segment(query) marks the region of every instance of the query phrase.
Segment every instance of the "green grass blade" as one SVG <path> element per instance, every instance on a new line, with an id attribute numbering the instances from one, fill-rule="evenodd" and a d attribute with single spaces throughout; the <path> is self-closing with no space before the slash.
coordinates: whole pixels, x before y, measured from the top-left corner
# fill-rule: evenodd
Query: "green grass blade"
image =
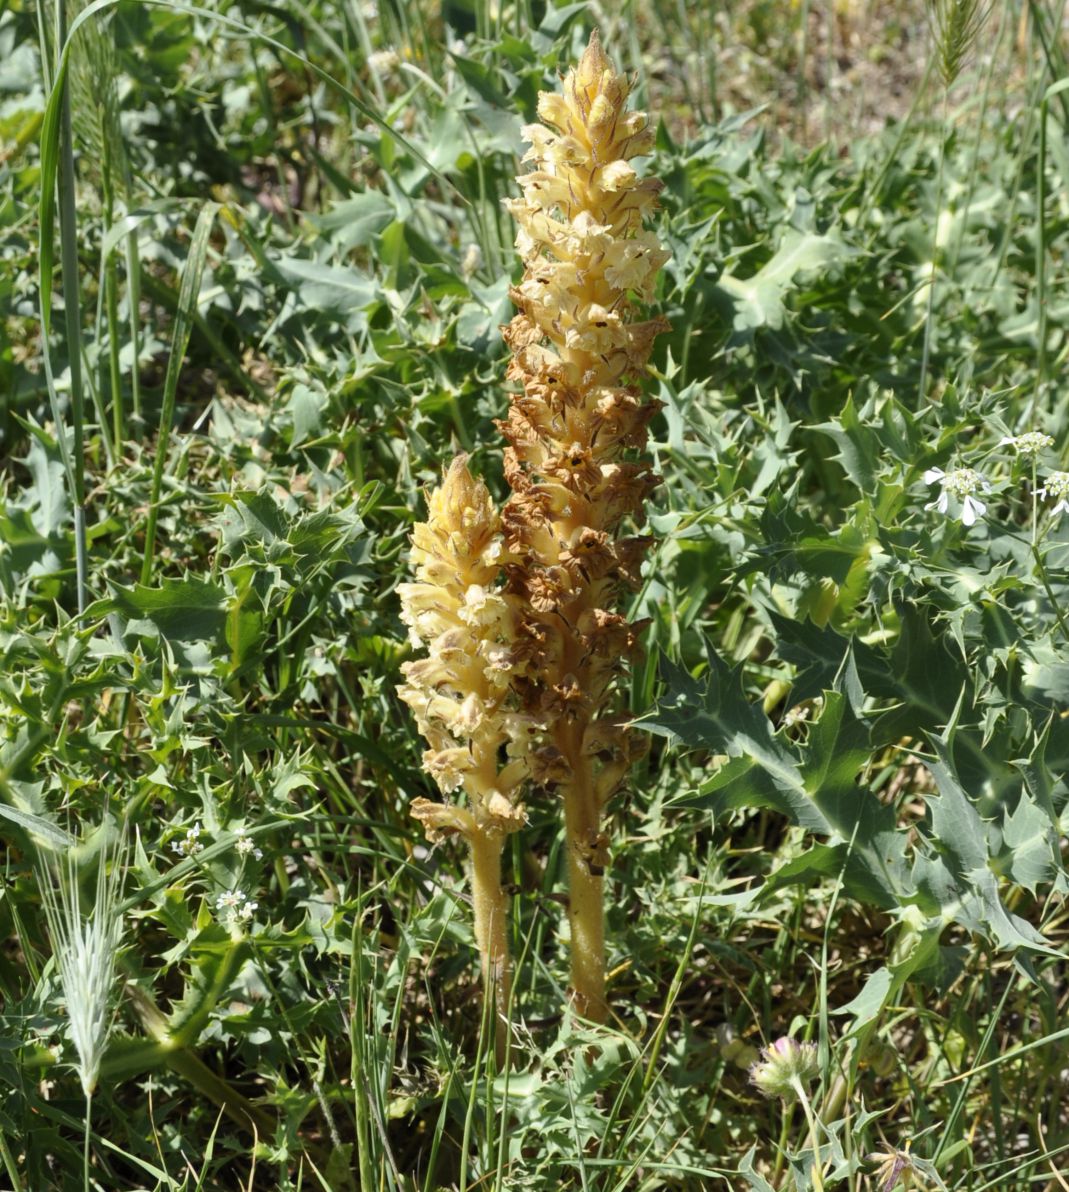
<path id="1" fill-rule="evenodd" d="M 161 490 L 169 437 L 174 417 L 179 376 L 192 329 L 211 229 L 220 205 L 210 201 L 202 208 L 196 224 L 181 279 L 179 297 L 165 382 L 151 488 L 146 537 L 140 582 L 147 585 L 151 578 Z"/>

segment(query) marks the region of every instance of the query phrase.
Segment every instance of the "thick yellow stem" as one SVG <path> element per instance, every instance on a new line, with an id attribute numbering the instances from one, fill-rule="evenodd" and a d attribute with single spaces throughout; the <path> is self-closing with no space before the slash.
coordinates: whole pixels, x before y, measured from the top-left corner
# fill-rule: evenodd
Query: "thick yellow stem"
<path id="1" fill-rule="evenodd" d="M 501 881 L 501 861 L 505 835 L 499 832 L 477 831 L 470 836 L 475 937 L 480 954 L 485 1003 L 493 1016 L 495 1033 L 495 1052 L 499 1065 L 504 1063 L 508 1033 L 508 1017 L 511 981 L 511 969 L 507 937 L 507 902 Z"/>
<path id="2" fill-rule="evenodd" d="M 604 1022 L 609 1012 L 605 996 L 605 966 L 603 877 L 591 858 L 591 849 L 587 846 L 592 834 L 597 837 L 599 815 L 591 805 L 590 793 L 570 783 L 564 790 L 568 866 L 571 979 L 573 1005 L 579 1014 L 595 1022 Z"/>
<path id="3" fill-rule="evenodd" d="M 601 844 L 601 808 L 591 778 L 589 761 L 581 756 L 583 725 L 581 720 L 559 733 L 558 739 L 571 763 L 573 778 L 561 788 L 564 804 L 566 846 L 568 873 L 572 1003 L 579 1014 L 595 1022 L 604 1022 L 608 1014 L 605 990 L 604 902 L 602 868 L 604 860 Z"/>

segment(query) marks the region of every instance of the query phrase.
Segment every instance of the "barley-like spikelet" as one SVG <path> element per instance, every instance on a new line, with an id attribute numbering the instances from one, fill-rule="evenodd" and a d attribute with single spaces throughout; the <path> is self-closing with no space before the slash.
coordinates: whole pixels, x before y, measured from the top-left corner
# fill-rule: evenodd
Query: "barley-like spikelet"
<path id="1" fill-rule="evenodd" d="M 432 840 L 459 833 L 470 847 L 476 936 L 487 991 L 493 990 L 498 1052 L 503 1050 L 510 980 L 506 930 L 506 900 L 501 883 L 501 855 L 506 837 L 525 822 L 521 788 L 529 773 L 529 760 L 538 725 L 530 715 L 509 709 L 510 683 L 516 658 L 514 601 L 498 589 L 502 551 L 501 521 L 484 484 L 471 476 L 464 457 L 457 457 L 429 501 L 428 521 L 415 525 L 411 557 L 417 581 L 399 586 L 403 617 L 415 645 L 426 647 L 429 656 L 403 665 L 406 681 L 398 693 L 414 712 L 419 729 L 428 745 L 423 764 L 445 794 L 464 789 L 467 806 L 416 798 L 411 809 Z"/>
<path id="2" fill-rule="evenodd" d="M 537 111 L 543 123 L 524 129 L 532 169 L 518 179 L 523 196 L 506 204 L 520 226 L 516 244 L 526 266 L 523 280 L 511 293 L 520 312 L 503 331 L 513 355 L 508 377 L 521 385 L 501 428 L 509 442 L 504 471 L 513 493 L 503 510 L 508 588 L 521 611 L 516 648 L 527 664 L 513 673 L 513 686 L 529 716 L 549 724 L 535 779 L 558 787 L 564 802 L 569 872 L 573 999 L 578 1010 L 593 1018 L 605 1017 L 602 876 L 608 857 L 602 822 L 604 807 L 642 747 L 623 725 L 619 679 L 639 649 L 638 629 L 617 611 L 621 591 L 635 584 L 649 539 L 620 533 L 623 522 L 641 523 L 645 499 L 659 480 L 639 457 L 657 401 L 643 400 L 639 386 L 655 337 L 668 323 L 634 316 L 630 295 L 648 301 L 667 254 L 641 223 L 656 205 L 661 182 L 639 177 L 630 162 L 652 148 L 653 136 L 646 114 L 625 110 L 630 86 L 603 54 L 596 31 L 577 68 L 565 77 L 561 93 L 540 93 Z"/>
<path id="3" fill-rule="evenodd" d="M 115 987 L 115 961 L 122 937 L 122 917 L 117 908 L 125 873 L 126 839 L 123 835 L 108 867 L 108 850 L 101 851 L 92 903 L 87 910 L 83 905 L 77 864 L 71 851 L 56 871 L 42 864 L 39 870 L 40 888 L 56 966 L 67 1010 L 66 1033 L 75 1050 L 77 1070 L 87 1099 L 94 1093 L 113 1018 Z"/>
<path id="4" fill-rule="evenodd" d="M 974 47 L 993 8 L 993 0 L 928 0 L 928 16 L 935 35 L 939 68 L 944 83 L 948 88 L 955 82 Z"/>

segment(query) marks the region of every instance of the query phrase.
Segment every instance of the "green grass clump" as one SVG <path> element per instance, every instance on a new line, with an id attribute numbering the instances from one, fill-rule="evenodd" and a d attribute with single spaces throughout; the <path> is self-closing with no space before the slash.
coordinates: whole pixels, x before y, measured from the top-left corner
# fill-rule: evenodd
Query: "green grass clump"
<path id="1" fill-rule="evenodd" d="M 616 15 L 572 5 L 31 6 L 16 0 L 0 17 L 0 815 L 5 829 L 0 964 L 0 1164 L 12 1189 L 646 1189 L 1034 1189 L 1069 1179 L 1065 878 L 1069 708 L 1069 405 L 1066 400 L 1065 5 L 1058 0 L 998 4 L 948 84 L 920 1 L 673 7 L 635 2 Z M 624 610 L 647 645 L 619 697 L 653 744 L 606 807 L 606 1023 L 595 1026 L 567 1008 L 567 862 L 552 793 L 525 795 L 528 821 L 502 848 L 512 982 L 505 1068 L 481 1003 L 463 850 L 425 840 L 409 809 L 433 794 L 398 682 L 415 655 L 400 616 L 411 533 L 446 462 L 463 452 L 499 507 L 507 492 L 496 425 L 509 405 L 503 325 L 520 275 L 505 198 L 516 198 L 521 131 L 597 25 L 642 108 L 663 114 L 646 172 L 665 181 L 653 232 L 670 255 L 648 305 L 672 324 L 650 355 L 650 459 L 664 481 L 648 501 L 653 548 Z M 88 1115 L 65 968 L 94 927 L 120 922 L 94 990 L 98 1075 Z M 798 1090 L 763 1098 L 750 1068 L 785 1052 L 803 1059 Z M 91 830 L 111 816 L 130 843 L 101 866 Z M 48 928 L 50 890 L 77 910 Z"/>

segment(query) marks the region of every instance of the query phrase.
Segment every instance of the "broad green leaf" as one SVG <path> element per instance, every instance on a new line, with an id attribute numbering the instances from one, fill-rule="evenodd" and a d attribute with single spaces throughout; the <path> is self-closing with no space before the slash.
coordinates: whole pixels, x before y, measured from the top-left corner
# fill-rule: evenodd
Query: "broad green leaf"
<path id="1" fill-rule="evenodd" d="M 951 754 L 954 731 L 953 726 L 944 736 L 932 739 L 940 760 L 928 764 L 939 790 L 939 796 L 928 800 L 931 843 L 938 855 L 918 858 L 914 868 L 914 878 L 918 889 L 929 902 L 929 913 L 941 913 L 945 921 L 956 921 L 969 930 L 980 933 L 1007 950 L 1023 948 L 1057 954 L 1028 922 L 1007 910 L 1002 901 L 991 863 L 990 831 L 958 780 Z"/>
<path id="2" fill-rule="evenodd" d="M 1037 736 L 1032 750 L 1027 759 L 1016 760 L 1012 764 L 1021 775 L 1025 790 L 1031 800 L 1045 812 L 1055 833 L 1061 831 L 1061 813 L 1065 806 L 1069 793 L 1064 775 L 1055 776 L 1047 759 L 1047 751 L 1055 725 L 1062 723 L 1052 715 L 1048 718 L 1041 731 Z"/>
<path id="3" fill-rule="evenodd" d="M 839 449 L 838 455 L 832 457 L 840 463 L 852 483 L 864 494 L 875 493 L 881 448 L 878 438 L 872 430 L 861 423 L 851 394 L 838 417 L 832 421 L 815 425 L 812 429 L 823 432 L 834 440 Z"/>
<path id="4" fill-rule="evenodd" d="M 286 408 L 292 419 L 292 435 L 289 446 L 296 447 L 307 439 L 319 434 L 323 424 L 323 416 L 328 404 L 328 398 L 321 390 L 299 382 L 293 388 Z"/>
<path id="5" fill-rule="evenodd" d="M 232 983 L 240 966 L 249 954 L 249 944 L 245 939 L 233 940 L 222 925 L 212 924 L 201 930 L 193 943 L 194 957 L 187 980 L 183 996 L 173 1009 L 166 1026 L 167 1039 L 172 1047 L 192 1047 L 206 1024 L 213 1009 Z"/>
<path id="6" fill-rule="evenodd" d="M 279 504 L 268 493 L 243 490 L 219 496 L 226 506 L 220 518 L 223 546 L 230 553 L 235 553 L 238 547 L 254 543 L 268 547 L 280 540 L 285 540 L 289 527 L 289 520 Z"/>
<path id="7" fill-rule="evenodd" d="M 315 218 L 314 222 L 326 232 L 331 234 L 331 239 L 342 248 L 366 247 L 398 214 L 397 207 L 392 199 L 380 191 L 369 190 L 333 204 L 325 214 Z"/>
<path id="8" fill-rule="evenodd" d="M 775 733 L 761 709 L 745 700 L 737 681 L 709 648 L 710 671 L 703 686 L 665 659 L 666 694 L 643 724 L 652 731 L 678 739 L 690 747 L 725 754 L 731 759 L 695 791 L 673 801 L 678 805 L 699 807 L 718 815 L 735 808 L 769 808 L 780 812 L 802 827 L 844 847 L 832 854 L 809 855 L 795 864 L 828 865 L 834 855 L 847 888 L 862 900 L 889 908 L 895 906 L 907 888 L 906 837 L 897 830 L 893 811 L 856 780 L 871 756 L 868 726 L 859 719 L 843 691 L 825 691 L 821 716 L 810 727 L 808 741 L 794 745 Z M 777 885 L 791 882 L 793 873 L 776 874 Z M 852 684 L 857 685 L 856 670 L 851 666 Z"/>
<path id="9" fill-rule="evenodd" d="M 954 775 L 947 742 L 936 739 L 936 748 L 941 761 L 928 763 L 928 767 L 936 781 L 940 797 L 928 800 L 930 820 L 937 847 L 952 858 L 961 873 L 986 867 L 988 856 L 987 832 L 974 804 L 970 801 Z"/>
<path id="10" fill-rule="evenodd" d="M 230 668 L 233 673 L 246 667 L 260 658 L 259 648 L 263 639 L 265 616 L 259 609 L 248 607 L 243 600 L 234 599 L 227 614 L 225 637 L 231 652 Z"/>
<path id="11" fill-rule="evenodd" d="M 729 273 L 722 274 L 718 280 L 719 287 L 730 295 L 735 305 L 735 329 L 745 331 L 766 327 L 776 330 L 782 327 L 786 316 L 785 299 L 799 274 L 823 271 L 847 259 L 853 252 L 836 232 L 822 235 L 810 232 L 800 232 L 792 228 L 787 230 L 775 255 L 752 277 L 742 280 Z"/>
<path id="12" fill-rule="evenodd" d="M 373 278 L 353 267 L 325 264 L 293 257 L 276 259 L 273 263 L 276 270 L 290 286 L 299 307 L 346 319 L 355 312 L 362 311 L 382 300 L 379 289 Z"/>
<path id="13" fill-rule="evenodd" d="M 894 982 L 892 974 L 888 968 L 881 967 L 870 974 L 860 992 L 849 1002 L 841 1006 L 831 1009 L 830 1013 L 837 1015 L 848 1015 L 854 1018 L 848 1032 L 853 1034 L 876 1019 L 882 1010 Z"/>
<path id="14" fill-rule="evenodd" d="M 754 1168 L 754 1161 L 757 1151 L 757 1147 L 753 1145 L 740 1162 L 738 1170 L 739 1174 L 743 1176 L 752 1192 L 776 1192 L 773 1188 Z"/>
<path id="15" fill-rule="evenodd" d="M 1069 702 L 1069 662 L 1066 658 L 1064 647 L 1058 648 L 1048 641 L 1041 641 L 1032 645 L 1022 659 L 1022 686 L 1026 693 L 1036 699 L 1062 706 Z"/>
<path id="16" fill-rule="evenodd" d="M 33 422 L 28 421 L 23 423 L 31 438 L 26 457 L 21 461 L 30 473 L 32 484 L 26 492 L 30 499 L 29 507 L 34 528 L 44 539 L 51 539 L 69 523 L 71 514 L 64 479 L 64 467 L 57 441 Z"/>
<path id="17" fill-rule="evenodd" d="M 662 671 L 667 688 L 655 709 L 639 721 L 647 731 L 678 740 L 688 747 L 745 759 L 749 765 L 760 767 L 777 789 L 803 798 L 805 792 L 795 759 L 785 744 L 774 736 L 771 724 L 761 709 L 747 701 L 742 692 L 738 675 L 730 672 L 709 643 L 706 653 L 710 670 L 703 684 L 662 656 Z"/>
<path id="18" fill-rule="evenodd" d="M 56 825 L 37 815 L 0 803 L 0 816 L 18 825 L 33 836 L 38 838 L 54 848 L 65 849 L 73 847 L 76 842 L 72 836 Z"/>
<path id="19" fill-rule="evenodd" d="M 167 1044 L 155 1039 L 142 1036 L 133 1037 L 116 1033 L 111 1038 L 101 1064 L 101 1074 L 104 1078 L 117 1081 L 125 1080 L 165 1064 L 169 1048 Z"/>
<path id="20" fill-rule="evenodd" d="M 901 603 L 896 606 L 900 622 L 899 636 L 888 662 L 885 681 L 877 687 L 867 688 L 873 694 L 899 700 L 898 706 L 883 714 L 874 725 L 874 738 L 879 744 L 949 724 L 962 693 L 970 686 L 970 672 L 959 652 L 951 648 L 947 634 L 936 635 L 933 631 L 929 611 L 914 604 Z M 958 748 L 975 756 L 978 750 L 975 740 L 966 732 L 958 740 Z"/>
<path id="21" fill-rule="evenodd" d="M 255 563 L 259 570 L 253 584 L 261 595 L 274 583 L 282 585 L 310 581 L 315 577 L 356 561 L 357 544 L 364 532 L 364 525 L 354 505 L 342 506 L 336 511 L 325 510 L 294 515 L 286 511 L 270 493 L 240 490 L 216 497 L 225 506 L 218 520 L 225 553 L 236 560 L 238 569 Z M 233 567 L 227 572 L 240 590 L 249 585 Z M 264 570 L 265 564 L 277 569 L 273 582 Z"/>
<path id="22" fill-rule="evenodd" d="M 818 844 L 774 869 L 759 890 L 763 898 L 769 898 L 785 887 L 800 884 L 808 885 L 825 878 L 836 879 L 843 871 L 846 860 L 846 845 L 841 843 L 834 845 Z"/>
<path id="23" fill-rule="evenodd" d="M 586 2 L 553 6 L 547 6 L 547 10 L 533 36 L 533 40 L 547 49 L 560 38 L 580 15 L 589 11 Z"/>
<path id="24" fill-rule="evenodd" d="M 778 781 L 769 770 L 748 756 L 738 757 L 726 763 L 696 791 L 675 800 L 676 805 L 693 807 L 711 811 L 716 817 L 731 809 L 764 808 L 777 811 L 802 827 L 817 834 L 826 835 L 831 831 L 826 820 L 807 797 L 799 774 L 791 782 L 789 766 L 794 765 L 794 759 L 787 753 Z"/>
<path id="25" fill-rule="evenodd" d="M 908 882 L 905 835 L 897 829 L 894 808 L 884 804 L 873 791 L 857 782 L 859 772 L 868 762 L 872 753 L 869 727 L 856 716 L 843 692 L 833 691 L 824 693 L 824 709 L 819 719 L 811 726 L 809 739 L 800 754 L 806 792 L 829 826 L 831 836 L 849 843 L 843 878 L 849 890 L 856 896 L 885 907 L 896 906 Z"/>
<path id="26" fill-rule="evenodd" d="M 186 210 L 187 204 L 181 199 L 168 198 L 145 202 L 115 221 L 109 228 L 102 242 L 102 254 L 107 257 L 123 239 L 132 232 L 136 231 L 143 223 L 154 220 L 163 215 L 179 216 Z"/>
<path id="27" fill-rule="evenodd" d="M 1053 879 L 1060 868 L 1058 842 L 1058 834 L 1047 813 L 1024 791 L 1013 811 L 1005 819 L 1002 826 L 1002 847 L 994 861 L 999 871 L 1035 897 L 1039 884 Z"/>
<path id="28" fill-rule="evenodd" d="M 129 57 L 144 74 L 144 79 L 155 79 L 168 87 L 177 83 L 180 70 L 186 63 L 196 43 L 195 25 L 189 13 L 178 6 L 168 7 L 119 5 L 113 18 L 117 43 L 129 51 Z"/>
<path id="29" fill-rule="evenodd" d="M 472 300 L 463 304 L 459 312 L 456 327 L 457 340 L 462 346 L 481 353 L 489 351 L 495 340 L 500 334 L 498 328 L 510 318 L 511 304 L 508 296 L 510 279 L 506 274 L 488 287 L 471 286 Z"/>
<path id="30" fill-rule="evenodd" d="M 0 590 L 12 595 L 23 578 L 52 575 L 69 565 L 71 553 L 65 540 L 59 536 L 45 537 L 35 528 L 31 511 L 24 509 L 5 509 L 0 505 L 0 541 L 4 548 L 0 556 Z"/>
<path id="31" fill-rule="evenodd" d="M 223 589 L 214 583 L 189 576 L 182 579 L 165 579 L 158 588 L 139 584 L 129 588 L 113 584 L 112 596 L 95 604 L 93 608 L 98 615 L 115 612 L 127 621 L 145 620 L 151 623 L 165 639 L 184 642 L 215 640 L 223 630 L 226 618 L 227 597 Z"/>
<path id="32" fill-rule="evenodd" d="M 766 612 L 775 635 L 777 655 L 800 669 L 793 686 L 792 695 L 795 702 L 811 699 L 833 687 L 848 648 L 862 687 L 869 694 L 887 697 L 892 685 L 888 663 L 875 648 L 862 642 L 850 639 L 829 625 L 819 626 L 810 621 L 787 618 L 773 608 L 766 608 Z"/>

